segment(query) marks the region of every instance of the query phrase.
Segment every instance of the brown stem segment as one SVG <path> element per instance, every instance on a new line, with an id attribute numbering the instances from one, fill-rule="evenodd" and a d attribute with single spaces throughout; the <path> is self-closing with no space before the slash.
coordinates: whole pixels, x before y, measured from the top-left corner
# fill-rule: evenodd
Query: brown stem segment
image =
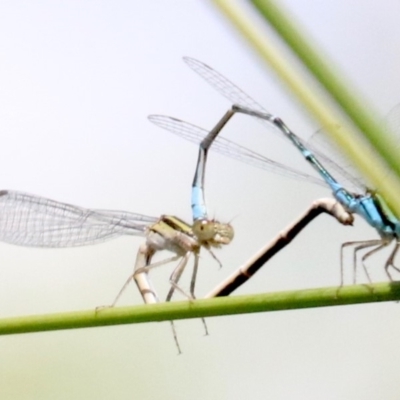
<path id="1" fill-rule="evenodd" d="M 230 295 L 235 290 L 248 280 L 266 263 L 276 254 L 285 247 L 313 220 L 322 213 L 326 213 L 334 217 L 343 225 L 352 225 L 353 221 L 353 216 L 346 211 L 337 201 L 331 198 L 325 198 L 317 200 L 293 223 L 280 232 L 279 235 L 262 248 L 234 273 L 205 296 L 205 298 L 221 297 Z"/>

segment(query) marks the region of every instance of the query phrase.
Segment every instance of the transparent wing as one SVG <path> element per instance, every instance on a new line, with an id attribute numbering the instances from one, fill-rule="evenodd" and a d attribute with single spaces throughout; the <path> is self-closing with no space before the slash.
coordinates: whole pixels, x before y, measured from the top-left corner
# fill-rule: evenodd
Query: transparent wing
<path id="1" fill-rule="evenodd" d="M 198 60 L 188 57 L 183 57 L 184 62 L 194 71 L 204 79 L 220 93 L 234 104 L 238 104 L 263 113 L 268 113 L 268 111 L 260 104 L 248 95 L 236 85 L 221 74 L 206 64 Z M 261 121 L 269 126 L 271 125 L 266 121 Z"/>
<path id="2" fill-rule="evenodd" d="M 325 182 L 322 180 L 272 160 L 223 137 L 217 136 L 211 147 L 212 150 L 229 157 L 259 168 L 275 172 L 285 176 L 308 181 L 319 185 L 326 186 Z M 184 121 L 172 117 L 159 115 L 151 115 L 147 118 L 154 124 L 196 144 L 200 143 L 208 133 L 208 131 Z"/>
<path id="3" fill-rule="evenodd" d="M 353 191 L 360 191 L 365 192 L 366 188 L 371 186 L 353 164 L 330 138 L 328 134 L 324 133 L 323 128 L 314 133 L 307 143 L 306 145 L 313 153 L 317 155 L 319 159 L 327 169 L 344 187 Z M 374 152 L 371 146 L 369 157 L 374 157 Z"/>
<path id="4" fill-rule="evenodd" d="M 159 219 L 123 211 L 93 210 L 54 201 L 49 199 L 20 192 L 0 190 L 0 240 L 9 243 L 24 246 L 47 247 L 68 247 L 88 245 L 106 241 L 124 235 L 136 235 L 143 236 L 147 227 Z"/>
<path id="5" fill-rule="evenodd" d="M 371 183 L 367 181 L 348 158 L 342 153 L 338 147 L 322 129 L 313 134 L 307 145 L 316 153 L 317 153 L 323 162 L 332 169 L 339 172 L 344 182 L 346 182 L 348 186 L 353 186 L 353 188 L 361 188 L 372 187 Z M 382 122 L 382 125 L 389 135 L 395 136 L 396 150 L 400 150 L 400 103 L 391 110 Z M 366 158 L 369 159 L 376 157 L 376 152 L 374 148 L 368 144 L 366 144 Z M 392 173 L 388 167 L 387 171 L 387 175 Z"/>
<path id="6" fill-rule="evenodd" d="M 184 61 L 188 66 L 205 80 L 232 103 L 237 104 L 264 113 L 271 115 L 264 107 L 244 92 L 240 88 L 214 69 L 200 61 L 189 57 L 183 57 Z M 329 169 L 335 170 L 337 179 L 344 185 L 350 182 L 352 187 L 359 189 L 365 190 L 365 184 L 356 176 L 352 176 L 353 169 L 347 171 L 347 165 L 341 166 L 326 154 L 324 152 L 323 148 L 318 145 L 316 139 L 310 146 L 302 139 L 296 135 L 301 142 L 307 147 L 309 147 L 324 164 L 329 164 Z M 282 136 L 278 129 L 266 120 L 257 119 L 271 131 L 278 133 Z M 340 153 L 339 151 L 334 154 Z"/>

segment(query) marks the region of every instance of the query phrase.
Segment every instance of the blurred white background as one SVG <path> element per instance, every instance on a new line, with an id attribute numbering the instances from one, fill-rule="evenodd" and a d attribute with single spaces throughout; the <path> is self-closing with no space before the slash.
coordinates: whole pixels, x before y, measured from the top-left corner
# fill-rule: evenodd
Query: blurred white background
<path id="1" fill-rule="evenodd" d="M 179 0 L 146 2 L 66 1 L 8 1 L 0 3 L 0 149 L 1 188 L 24 191 L 83 206 L 97 208 L 122 209 L 156 216 L 169 213 L 191 221 L 190 190 L 198 148 L 148 123 L 146 116 L 153 113 L 169 114 L 210 129 L 230 104 L 198 77 L 180 59 L 185 55 L 194 57 L 216 68 L 263 104 L 303 137 L 308 137 L 318 128 L 274 74 L 266 69 L 245 42 L 210 2 Z M 0 337 L 0 398 L 5 399 L 192 399 L 398 399 L 400 386 L 396 362 L 400 310 L 399 304 L 389 303 L 207 319 L 211 336 L 205 338 L 200 320 L 176 322 L 183 355 L 177 357 L 169 323 L 151 324 Z M 0 315 L 4 317 L 89 309 L 111 302 L 132 269 L 140 238 L 127 237 L 92 247 L 55 250 L 21 248 L 1 243 Z M 383 116 L 400 100 L 400 48 L 399 3 L 395 1 L 348 0 L 321 2 L 306 0 L 286 0 L 282 2 Z M 197 287 L 198 297 L 204 295 L 309 206 L 312 200 L 330 193 L 326 190 L 256 169 L 211 153 L 207 178 L 207 199 L 212 215 L 223 221 L 232 221 L 236 232 L 234 243 L 217 254 L 224 266 L 222 270 L 206 253 L 203 257 Z M 354 228 L 345 228 L 323 215 L 236 293 L 251 293 L 336 285 L 339 281 L 339 246 L 344 241 L 376 238 L 376 233 L 357 217 Z M 270 136 L 257 122 L 239 116 L 225 131 L 229 138 L 309 172 L 309 168 L 287 143 Z M 171 266 L 154 271 L 153 277 L 161 294 L 167 291 Z M 370 272 L 375 281 L 384 280 L 382 255 L 369 260 Z M 141 298 L 132 284 L 120 304 L 141 304 Z"/>

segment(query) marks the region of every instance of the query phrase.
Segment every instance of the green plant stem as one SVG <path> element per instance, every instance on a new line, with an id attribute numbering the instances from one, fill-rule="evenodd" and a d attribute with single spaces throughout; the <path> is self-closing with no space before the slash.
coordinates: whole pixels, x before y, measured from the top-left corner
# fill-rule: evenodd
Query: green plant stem
<path id="1" fill-rule="evenodd" d="M 165 321 L 182 319 L 273 311 L 312 308 L 400 300 L 400 283 L 380 283 L 367 286 L 363 285 L 347 286 L 341 288 L 333 287 L 250 295 L 188 301 L 104 309 L 96 312 L 95 310 L 0 319 L 0 335 L 83 328 L 149 322 Z"/>
<path id="2" fill-rule="evenodd" d="M 400 215 L 400 188 L 398 180 L 392 176 L 388 177 L 385 171 L 385 162 L 381 159 L 367 157 L 368 149 L 352 130 L 348 123 L 343 118 L 320 93 L 307 82 L 296 67 L 270 39 L 258 29 L 253 20 L 246 16 L 246 12 L 231 0 L 212 0 L 218 6 L 250 43 L 261 57 L 272 67 L 277 74 L 320 123 L 334 138 L 342 149 L 365 174 L 369 177 L 373 184 L 381 190 L 391 207 Z M 301 60 L 308 69 L 327 90 L 358 128 L 362 129 L 367 139 L 385 159 L 392 169 L 400 175 L 400 163 L 391 138 L 383 132 L 382 126 L 377 123 L 374 118 L 377 114 L 371 111 L 370 107 L 365 107 L 365 98 L 361 95 L 341 76 L 333 70 L 334 63 L 319 51 L 314 50 L 309 38 L 305 39 L 304 30 L 297 29 L 293 16 L 286 16 L 272 0 L 251 0 L 276 31 L 286 42 Z M 338 121 L 341 126 L 338 130 Z"/>
<path id="3" fill-rule="evenodd" d="M 382 130 L 382 126 L 376 123 L 370 108 L 366 106 L 364 97 L 354 89 L 353 85 L 344 79 L 343 75 L 338 73 L 333 67 L 334 63 L 314 45 L 313 46 L 310 38 L 306 38 L 303 26 L 300 30 L 293 21 L 292 16 L 288 17 L 286 13 L 272 0 L 252 0 L 253 4 L 299 58 L 317 80 L 329 93 L 341 107 L 359 129 L 364 133 L 366 137 L 392 168 L 400 177 L 400 164 L 397 149 Z"/>

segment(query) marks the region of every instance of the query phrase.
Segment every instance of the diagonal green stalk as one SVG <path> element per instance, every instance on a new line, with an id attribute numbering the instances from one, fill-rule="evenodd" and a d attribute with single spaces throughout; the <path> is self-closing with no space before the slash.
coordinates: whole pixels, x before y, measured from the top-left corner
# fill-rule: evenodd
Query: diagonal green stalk
<path id="1" fill-rule="evenodd" d="M 339 74 L 336 67 L 334 70 L 332 61 L 312 44 L 310 39 L 305 37 L 304 28 L 299 29 L 293 22 L 292 17 L 288 18 L 283 10 L 272 0 L 251 0 L 254 5 L 269 23 L 285 41 L 286 43 L 299 58 L 318 81 L 329 93 L 347 114 L 358 128 L 363 132 L 366 137 L 392 168 L 400 177 L 400 164 L 398 161 L 398 155 L 396 147 L 392 147 L 392 143 L 380 126 L 372 116 L 371 107 L 366 106 L 365 102 L 365 98 L 354 90 L 354 86 L 344 79 L 343 74 Z"/>
<path id="2" fill-rule="evenodd" d="M 304 29 L 300 30 L 293 17 L 284 13 L 273 0 L 251 0 L 254 5 L 293 51 L 313 75 L 325 88 L 343 111 L 358 128 L 364 132 L 366 138 L 386 160 L 384 161 L 377 157 L 372 160 L 366 156 L 368 152 L 364 142 L 359 140 L 351 127 L 327 100 L 306 82 L 299 71 L 271 41 L 256 25 L 234 1 L 228 0 L 212 0 L 227 16 L 252 45 L 258 53 L 274 70 L 283 81 L 321 124 L 334 138 L 341 148 L 384 194 L 386 199 L 397 215 L 400 215 L 400 188 L 398 180 L 392 176 L 388 177 L 385 173 L 385 162 L 400 176 L 400 165 L 393 141 L 383 130 L 373 117 L 378 114 L 373 112 L 371 107 L 365 106 L 365 100 L 343 76 L 337 73 L 333 68 L 334 63 L 313 46 L 310 39 L 305 37 Z M 340 121 L 341 129 L 337 128 Z"/>
<path id="3" fill-rule="evenodd" d="M 272 311 L 301 309 L 377 302 L 396 301 L 400 300 L 400 283 L 380 283 L 372 285 L 362 285 L 346 286 L 341 288 L 335 287 L 301 290 L 220 298 L 196 300 L 192 302 L 187 301 L 105 309 L 97 312 L 95 310 L 0 319 L 0 335 L 94 327 L 184 319 Z"/>

